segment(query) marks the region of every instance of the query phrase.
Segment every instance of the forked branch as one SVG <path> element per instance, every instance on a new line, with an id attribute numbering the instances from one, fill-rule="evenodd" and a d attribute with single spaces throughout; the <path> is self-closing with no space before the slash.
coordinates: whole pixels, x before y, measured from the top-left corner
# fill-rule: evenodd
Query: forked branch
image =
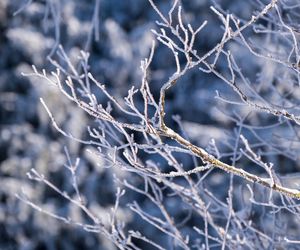
<path id="1" fill-rule="evenodd" d="M 229 32 L 216 47 L 200 58 L 194 51 L 190 52 L 197 58 L 197 62 L 192 62 L 189 56 L 190 48 L 189 50 L 177 48 L 179 52 L 183 52 L 187 59 L 186 67 L 180 71 L 177 66 L 177 72 L 170 78 L 168 82 L 163 85 L 160 92 L 160 103 L 159 107 L 160 121 L 160 134 L 166 137 L 168 137 L 174 140 L 182 146 L 188 149 L 196 156 L 202 159 L 204 163 L 214 166 L 227 172 L 243 178 L 253 183 L 256 183 L 293 198 L 300 199 L 300 191 L 295 189 L 287 188 L 277 183 L 276 184 L 272 178 L 263 178 L 231 165 L 225 163 L 217 159 L 202 148 L 195 145 L 185 139 L 166 125 L 164 121 L 165 115 L 165 101 L 166 91 L 175 85 L 175 84 L 180 77 L 185 74 L 187 70 L 192 68 L 200 63 L 204 63 L 209 69 L 215 73 L 219 73 L 204 60 L 213 54 L 218 53 L 218 49 L 223 47 L 226 43 L 236 36 L 240 35 L 243 30 L 255 22 L 269 11 L 276 6 L 277 1 L 273 0 L 260 12 L 256 16 L 252 16 L 251 20 L 233 32 Z M 184 45 L 189 41 L 181 37 L 176 28 L 172 27 L 172 24 L 165 19 L 167 18 L 162 18 L 163 24 L 159 23 L 160 25 L 168 28 L 175 33 Z M 162 176 L 172 176 L 172 177 L 192 174 L 193 173 L 203 171 L 203 167 L 199 167 L 197 172 L 197 169 L 182 173 L 173 172 L 169 174 L 165 174 Z M 173 47 L 170 43 L 162 42 L 171 49 L 174 55 L 175 59 L 178 59 L 178 55 L 176 51 L 174 51 Z M 274 115 L 282 115 L 288 119 L 291 119 L 295 121 L 294 117 L 290 116 L 283 112 L 278 113 L 274 113 Z M 152 0 L 149 0 L 152 6 L 155 6 L 155 10 L 161 18 L 163 15 L 154 4 Z M 168 40 L 164 32 L 160 34 L 155 33 L 164 41 Z M 183 31 L 186 31 L 181 21 L 180 26 Z M 269 109 L 263 110 L 273 114 Z M 221 17 L 225 20 L 221 14 L 217 12 Z M 234 88 L 236 92 L 238 87 Z M 252 103 L 246 103 L 252 106 Z M 185 36 L 186 38 L 186 32 L 184 32 Z"/>

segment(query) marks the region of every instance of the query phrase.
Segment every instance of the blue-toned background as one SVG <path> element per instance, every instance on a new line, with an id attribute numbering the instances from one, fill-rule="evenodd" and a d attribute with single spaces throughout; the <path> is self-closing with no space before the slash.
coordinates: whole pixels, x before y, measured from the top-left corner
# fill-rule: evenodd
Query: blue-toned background
<path id="1" fill-rule="evenodd" d="M 15 249 L 29 250 L 36 249 L 117 249 L 112 243 L 100 234 L 89 233 L 79 227 L 65 224 L 34 210 L 15 196 L 22 193 L 22 189 L 35 204 L 66 217 L 71 216 L 80 220 L 85 220 L 81 211 L 41 184 L 29 180 L 26 174 L 31 168 L 35 168 L 63 190 L 71 190 L 70 177 L 63 165 L 67 162 L 64 147 L 68 148 L 72 159 L 81 158 L 78 175 L 81 191 L 95 211 L 102 216 L 109 212 L 115 201 L 116 184 L 113 180 L 113 174 L 127 175 L 120 170 L 101 168 L 104 164 L 86 150 L 96 150 L 65 138 L 53 128 L 47 114 L 38 99 L 42 96 L 55 116 L 56 121 L 65 131 L 71 131 L 74 136 L 84 139 L 88 138 L 86 127 L 93 124 L 93 119 L 62 96 L 56 88 L 50 86 L 40 78 L 21 76 L 22 72 L 32 72 L 32 63 L 39 69 L 44 68 L 48 71 L 55 69 L 46 58 L 57 45 L 57 40 L 75 63 L 81 49 L 90 52 L 90 69 L 95 78 L 106 85 L 109 90 L 118 98 L 124 97 L 131 86 L 140 86 L 142 73 L 140 69 L 140 61 L 148 56 L 154 36 L 151 30 L 157 27 L 155 23 L 159 18 L 147 0 L 101 0 L 97 17 L 92 27 L 92 20 L 95 13 L 95 1 L 66 0 L 58 1 L 34 1 L 25 7 L 26 1 L 10 0 L 0 0 L 0 183 L 0 249 L 10 250 Z M 171 117 L 178 114 L 181 118 L 183 128 L 192 142 L 206 148 L 213 137 L 221 151 L 230 151 L 234 141 L 230 141 L 239 126 L 231 118 L 235 113 L 243 114 L 247 112 L 216 99 L 216 90 L 224 96 L 238 101 L 238 98 L 228 86 L 212 74 L 206 74 L 196 69 L 191 71 L 181 79 L 179 84 L 167 94 L 166 121 L 170 126 L 179 131 L 179 127 Z M 195 27 L 207 19 L 208 25 L 196 39 L 195 45 L 199 53 L 207 51 L 216 45 L 222 36 L 221 22 L 210 9 L 212 2 L 208 0 L 182 0 L 183 12 L 186 22 Z M 146 212 L 152 213 L 151 204 L 136 193 L 128 191 L 127 196 L 122 200 L 119 211 L 119 217 L 126 223 L 128 229 L 138 230 L 168 249 L 166 238 L 130 210 L 126 204 L 136 199 Z M 263 72 L 267 82 L 273 83 L 272 74 L 278 70 L 274 64 L 267 64 L 233 43 L 226 48 L 232 50 L 247 77 L 254 82 L 259 78 L 258 74 Z M 153 94 L 157 99 L 162 83 L 174 72 L 175 66 L 172 54 L 163 46 L 157 45 L 149 77 Z M 275 163 L 275 171 L 283 175 L 296 173 L 300 169 L 298 161 L 299 141 L 296 137 L 295 142 L 285 154 L 271 154 L 264 159 Z M 248 20 L 256 9 L 261 9 L 261 1 L 220 0 L 216 1 L 225 9 L 243 19 Z M 216 171 L 207 178 L 206 187 L 220 199 L 226 201 L 229 176 L 220 171 Z M 252 207 L 251 220 L 257 223 L 257 227 L 268 234 L 273 226 L 261 207 Z M 253 112 L 248 121 L 261 127 L 277 120 L 269 115 Z M 184 218 L 184 205 L 175 199 L 169 202 L 169 209 L 177 220 Z M 279 151 L 288 146 L 276 142 L 273 131 L 263 130 L 262 137 L 268 142 L 277 143 Z M 186 233 L 191 232 L 191 238 L 197 238 L 192 229 L 199 219 L 196 215 L 181 229 Z M 300 232 L 297 223 L 293 224 L 293 218 L 289 213 L 282 224 L 290 222 L 291 235 L 297 236 Z M 180 160 L 186 170 L 193 168 L 192 157 L 181 155 Z M 155 1 L 162 12 L 167 14 L 171 1 Z M 236 192 L 242 193 L 247 183 L 238 178 L 235 181 Z M 237 211 L 247 203 L 237 193 L 235 203 Z M 278 129 L 280 136 L 290 137 L 285 126 Z M 59 30 L 56 34 L 54 13 L 59 13 Z M 244 130 L 248 140 L 257 140 L 250 131 Z M 217 68 L 225 72 L 227 65 L 220 60 Z M 299 177 L 289 178 L 288 184 L 297 185 Z M 141 249 L 152 249 L 142 243 L 137 243 Z M 255 39 L 264 43 L 263 37 L 258 35 Z M 166 166 L 161 166 L 163 171 L 170 171 Z M 199 227 L 203 227 L 203 221 L 199 221 Z M 265 89 L 266 98 L 271 98 Z M 263 19 L 260 24 L 266 25 Z M 295 127 L 296 135 L 299 127 Z"/>

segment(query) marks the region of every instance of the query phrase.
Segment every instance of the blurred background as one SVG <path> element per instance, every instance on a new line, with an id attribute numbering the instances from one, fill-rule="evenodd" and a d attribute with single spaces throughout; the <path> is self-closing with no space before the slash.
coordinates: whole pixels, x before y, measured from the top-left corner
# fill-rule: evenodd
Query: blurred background
<path id="1" fill-rule="evenodd" d="M 141 78 L 140 61 L 148 56 L 154 37 L 150 30 L 156 28 L 157 15 L 147 0 L 111 0 L 89 1 L 69 0 L 37 1 L 0 0 L 0 179 L 0 250 L 21 249 L 117 249 L 114 245 L 100 234 L 89 233 L 79 227 L 65 224 L 36 211 L 23 202 L 16 198 L 16 194 L 26 193 L 34 203 L 39 204 L 43 209 L 56 212 L 62 216 L 70 216 L 80 219 L 84 215 L 44 185 L 29 180 L 26 173 L 33 167 L 65 191 L 71 188 L 69 172 L 63 167 L 67 160 L 64 148 L 68 148 L 72 161 L 80 156 L 79 175 L 80 189 L 97 213 L 104 214 L 111 210 L 115 200 L 116 185 L 113 179 L 114 170 L 99 167 L 99 160 L 86 152 L 94 149 L 65 138 L 54 129 L 47 114 L 38 99 L 42 96 L 52 111 L 58 124 L 78 138 L 87 139 L 87 126 L 93 124 L 93 119 L 61 95 L 58 90 L 40 78 L 22 76 L 22 72 L 32 72 L 31 64 L 48 71 L 55 69 L 46 57 L 55 54 L 55 50 L 60 43 L 73 62 L 77 61 L 81 50 L 88 51 L 90 55 L 90 69 L 96 79 L 104 83 L 115 96 L 122 97 L 126 95 L 130 86 L 140 86 Z M 178 124 L 172 119 L 172 115 L 179 115 L 184 129 L 191 141 L 206 148 L 213 137 L 221 150 L 230 150 L 233 141 L 228 140 L 235 132 L 238 123 L 231 118 L 233 113 L 232 105 L 220 101 L 216 96 L 216 90 L 227 98 L 233 95 L 232 90 L 213 75 L 204 73 L 194 69 L 181 79 L 182 83 L 168 93 L 167 100 L 167 123 L 178 130 Z M 182 0 L 183 11 L 186 22 L 197 28 L 206 19 L 209 25 L 198 36 L 195 45 L 200 54 L 215 46 L 222 36 L 221 23 L 210 9 L 212 0 Z M 173 58 L 169 50 L 160 45 L 156 49 L 150 75 L 152 92 L 157 98 L 162 83 L 173 73 L 175 66 Z M 134 193 L 129 193 L 119 208 L 120 218 L 132 228 L 145 231 L 148 236 L 156 236 L 163 246 L 165 239 L 125 206 L 129 201 L 138 200 L 145 209 L 152 209 Z M 258 72 L 269 72 L 269 78 L 263 81 L 273 82 L 272 74 L 276 69 L 275 64 L 270 64 L 263 69 L 263 62 L 249 55 L 237 45 L 227 45 L 237 54 L 237 59 L 249 79 L 256 79 Z M 256 9 L 261 9 L 262 1 L 240 1 L 220 0 L 215 3 L 231 13 L 235 14 L 243 20 L 248 20 Z M 267 155 L 266 159 L 285 167 L 275 169 L 282 174 L 299 172 L 298 153 L 298 141 L 289 152 Z M 208 188 L 212 188 L 220 199 L 226 199 L 229 176 L 225 178 L 222 172 L 216 171 L 209 180 Z M 255 113 L 248 119 L 253 124 L 267 125 L 273 118 Z M 167 13 L 173 1 L 155 1 L 162 13 Z M 191 158 L 182 156 L 181 161 L 188 169 L 194 165 Z M 278 143 L 269 130 L 269 134 L 264 133 L 265 138 L 274 144 Z M 294 225 L 292 235 L 300 235 L 299 226 Z M 266 227 L 272 227 L 265 219 L 253 216 L 258 220 L 262 220 Z M 256 140 L 251 131 L 245 132 L 251 140 Z M 293 178 L 289 183 L 297 184 L 298 178 Z M 238 108 L 234 111 L 240 114 L 246 114 Z M 262 26 L 269 21 L 261 20 Z M 236 180 L 238 186 L 244 181 Z M 284 126 L 279 132 L 287 131 Z M 141 249 L 149 249 L 141 244 Z M 264 41 L 264 37 L 255 37 Z M 222 70 L 222 61 L 218 68 Z M 232 100 L 239 100 L 235 95 Z"/>

